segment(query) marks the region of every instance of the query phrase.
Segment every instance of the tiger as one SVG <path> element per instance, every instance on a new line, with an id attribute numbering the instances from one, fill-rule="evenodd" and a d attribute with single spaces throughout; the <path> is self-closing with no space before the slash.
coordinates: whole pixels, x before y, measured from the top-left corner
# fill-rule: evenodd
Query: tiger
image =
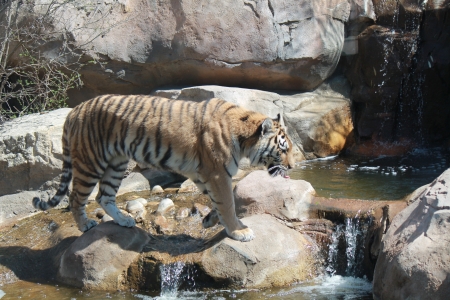
<path id="1" fill-rule="evenodd" d="M 160 97 L 141 95 L 103 95 L 84 102 L 72 109 L 65 120 L 62 139 L 63 161 L 62 172 L 59 185 L 55 195 L 47 202 L 36 196 L 31 202 L 36 209 L 45 210 L 57 206 L 67 193 L 72 179 L 72 191 L 69 196 L 69 207 L 80 231 L 85 232 L 97 225 L 96 221 L 88 218 L 85 209 L 90 194 L 98 182 L 99 188 L 95 200 L 116 223 L 122 226 L 131 227 L 137 225 L 132 217 L 123 215 L 116 205 L 116 194 L 131 159 L 139 164 L 162 170 L 178 173 L 191 179 L 203 193 L 209 196 L 213 209 L 202 221 L 204 229 L 219 223 L 224 226 L 228 236 L 237 241 L 251 241 L 255 234 L 236 217 L 232 187 L 232 176 L 238 172 L 238 164 L 243 157 L 248 158 L 251 166 L 265 166 L 273 173 L 288 177 L 286 171 L 294 167 L 293 145 L 279 114 L 275 120 L 260 113 L 248 110 L 224 100 L 214 98 L 200 102 L 167 99 Z"/>

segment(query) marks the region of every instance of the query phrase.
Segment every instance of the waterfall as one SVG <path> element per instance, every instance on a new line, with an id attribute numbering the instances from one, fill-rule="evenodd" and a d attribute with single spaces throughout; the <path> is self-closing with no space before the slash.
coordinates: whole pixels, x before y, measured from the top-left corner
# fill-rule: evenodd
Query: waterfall
<path id="1" fill-rule="evenodd" d="M 185 264 L 182 262 L 178 262 L 165 265 L 160 265 L 161 283 L 161 297 L 167 298 L 171 298 L 176 299 L 178 294 L 178 290 L 184 279 L 183 272 L 185 268 Z"/>
<path id="2" fill-rule="evenodd" d="M 367 232 L 368 224 L 360 219 L 358 215 L 353 218 L 346 218 L 343 224 L 337 225 L 331 237 L 331 242 L 329 246 L 326 271 L 330 276 L 339 275 L 357 277 L 363 276 L 363 271 L 362 264 L 364 257 L 364 240 Z"/>

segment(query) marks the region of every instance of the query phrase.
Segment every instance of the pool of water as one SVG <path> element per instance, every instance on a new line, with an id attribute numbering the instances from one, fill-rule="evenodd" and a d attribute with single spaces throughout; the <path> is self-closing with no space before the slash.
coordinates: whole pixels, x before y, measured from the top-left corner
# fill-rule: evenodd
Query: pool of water
<path id="1" fill-rule="evenodd" d="M 49 300 L 104 299 L 146 300 L 185 299 L 206 299 L 223 300 L 236 299 L 247 300 L 268 299 L 297 300 L 306 300 L 314 299 L 319 300 L 358 299 L 363 300 L 368 299 L 372 299 L 372 284 L 364 279 L 351 277 L 335 276 L 324 276 L 313 280 L 292 285 L 288 288 L 284 288 L 261 290 L 226 290 L 204 291 L 173 291 L 166 294 L 160 294 L 145 292 L 121 291 L 111 292 L 87 291 L 55 285 L 38 284 L 22 281 L 0 287 L 0 297 L 2 300 L 11 299 L 44 299 Z M 1 297 L 3 289 L 4 295 L 2 299 Z"/>
<path id="2" fill-rule="evenodd" d="M 302 162 L 288 174 L 294 179 L 302 179 L 310 182 L 319 196 L 333 198 L 342 198 L 376 200 L 397 200 L 401 199 L 420 187 L 431 182 L 450 166 L 450 155 L 448 151 L 436 149 L 416 149 L 402 157 L 393 157 L 383 156 L 376 158 L 369 158 L 335 156 Z"/>

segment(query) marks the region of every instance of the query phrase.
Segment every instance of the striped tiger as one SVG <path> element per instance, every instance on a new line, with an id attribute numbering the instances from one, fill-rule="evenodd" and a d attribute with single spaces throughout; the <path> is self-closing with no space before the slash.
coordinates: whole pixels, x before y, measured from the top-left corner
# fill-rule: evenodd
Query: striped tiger
<path id="1" fill-rule="evenodd" d="M 84 232 L 95 226 L 97 222 L 87 217 L 85 209 L 89 196 L 98 182 L 100 187 L 96 199 L 101 206 L 119 225 L 129 227 L 136 226 L 133 218 L 122 214 L 116 206 L 116 195 L 130 159 L 134 160 L 140 164 L 181 174 L 191 179 L 212 200 L 213 210 L 203 221 L 204 228 L 213 226 L 219 222 L 224 226 L 228 235 L 235 240 L 248 241 L 254 238 L 252 230 L 244 225 L 236 216 L 232 188 L 232 177 L 238 170 L 238 163 L 242 157 L 248 157 L 252 165 L 263 165 L 285 175 L 284 171 L 294 166 L 292 143 L 280 121 L 279 114 L 276 120 L 216 98 L 201 102 L 165 99 L 160 97 L 138 96 L 104 95 L 79 104 L 69 113 L 65 122 L 62 141 L 63 147 L 63 167 L 60 185 L 54 197 L 47 202 L 35 197 L 32 202 L 34 207 L 43 210 L 56 206 L 67 193 L 70 182 L 73 177 L 73 188 L 69 198 L 69 205 L 79 229 Z"/>

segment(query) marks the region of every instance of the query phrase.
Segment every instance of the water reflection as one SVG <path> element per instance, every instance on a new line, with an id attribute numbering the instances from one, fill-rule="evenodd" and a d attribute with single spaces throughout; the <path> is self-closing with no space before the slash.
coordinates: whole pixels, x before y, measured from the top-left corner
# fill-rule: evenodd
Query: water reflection
<path id="1" fill-rule="evenodd" d="M 318 195 L 323 197 L 380 200 L 396 200 L 401 199 L 421 186 L 431 182 L 450 166 L 450 157 L 448 152 L 437 148 L 433 149 L 416 149 L 402 157 L 390 157 L 384 156 L 369 159 L 340 156 L 335 156 L 327 158 L 301 162 L 289 175 L 294 179 L 302 179 L 311 183 Z"/>

